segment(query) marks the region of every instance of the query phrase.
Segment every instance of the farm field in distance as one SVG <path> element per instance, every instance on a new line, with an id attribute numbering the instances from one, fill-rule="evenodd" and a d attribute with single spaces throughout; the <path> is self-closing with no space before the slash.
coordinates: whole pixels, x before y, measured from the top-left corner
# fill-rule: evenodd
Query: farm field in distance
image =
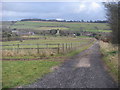
<path id="1" fill-rule="evenodd" d="M 66 36 L 62 37 L 58 36 L 59 37 L 49 36 L 41 36 L 40 35 L 41 39 L 35 40 L 24 40 L 23 42 L 17 41 L 12 41 L 2 42 L 2 45 L 15 44 L 36 44 L 34 43 L 39 44 L 45 44 L 49 43 L 47 44 L 61 43 L 65 43 L 78 42 L 83 39 L 83 41 L 88 40 L 86 37 L 86 39 L 81 37 L 73 38 L 75 37 L 64 37 Z M 45 39 L 44 40 L 44 38 L 45 38 Z"/>
<path id="2" fill-rule="evenodd" d="M 104 32 L 109 32 L 110 28 L 107 23 L 86 23 L 72 22 L 55 22 L 41 21 L 17 21 L 14 25 L 10 26 L 11 29 L 15 29 L 13 28 L 18 29 L 23 29 L 30 30 L 28 29 L 32 30 L 30 29 L 35 30 L 46 30 L 57 29 L 64 30 L 79 31 L 90 31 L 94 32 L 92 31 L 97 30 L 95 31 L 100 30 L 101 33 L 101 31 Z"/>

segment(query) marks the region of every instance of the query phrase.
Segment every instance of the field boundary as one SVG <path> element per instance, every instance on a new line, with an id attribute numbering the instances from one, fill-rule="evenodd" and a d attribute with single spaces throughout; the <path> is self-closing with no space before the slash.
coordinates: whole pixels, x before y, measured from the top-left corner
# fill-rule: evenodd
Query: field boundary
<path id="1" fill-rule="evenodd" d="M 57 55 L 62 54 L 68 53 L 75 50 L 76 50 L 80 47 L 90 44 L 94 41 L 92 40 L 88 41 L 90 42 L 84 43 L 79 43 L 81 42 L 77 43 L 69 43 L 55 44 L 29 44 L 31 45 L 35 45 L 38 47 L 32 48 L 20 48 L 20 45 L 29 45 L 27 44 L 16 44 L 17 46 L 17 48 L 3 48 L 2 51 L 4 56 L 5 51 L 6 52 L 10 52 L 13 51 L 14 53 L 20 55 L 18 54 L 22 51 L 20 50 L 25 50 L 23 51 L 28 50 L 30 50 L 28 52 L 32 53 L 34 50 L 36 54 L 37 55 L 39 56 L 39 53 L 41 56 L 41 54 L 44 56 L 33 58 L 35 57 L 31 58 L 24 58 L 26 59 L 22 58 L 7 58 L 3 56 L 2 61 L 3 60 L 38 60 L 45 59 L 44 55 L 45 53 L 45 51 L 47 51 L 51 53 L 51 55 L 49 56 L 53 56 L 53 54 L 56 55 L 53 53 L 59 54 Z M 40 45 L 44 45 L 44 47 L 40 47 Z M 12 46 L 10 45 L 3 45 L 6 46 Z M 53 46 L 55 47 L 49 47 L 50 45 Z M 48 57 L 49 58 L 51 58 L 47 56 L 46 55 L 46 59 Z"/>

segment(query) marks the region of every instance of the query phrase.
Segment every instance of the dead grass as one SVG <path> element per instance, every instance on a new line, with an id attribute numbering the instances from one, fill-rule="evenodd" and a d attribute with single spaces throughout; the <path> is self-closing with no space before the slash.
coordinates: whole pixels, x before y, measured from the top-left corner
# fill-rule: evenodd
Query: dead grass
<path id="1" fill-rule="evenodd" d="M 119 77 L 118 68 L 118 53 L 119 55 L 118 51 L 118 47 L 111 44 L 112 43 L 107 43 L 100 41 L 100 45 L 101 51 L 104 57 L 103 58 L 104 62 L 105 62 L 109 69 L 108 71 L 111 72 L 112 75 L 115 80 L 118 81 L 118 75 Z"/>
<path id="2" fill-rule="evenodd" d="M 53 56 L 57 54 L 58 53 L 54 50 L 50 49 L 44 49 L 46 50 L 41 50 L 40 49 L 39 54 L 37 50 L 19 50 L 19 52 L 16 50 L 3 50 L 2 53 L 2 57 L 7 57 L 20 56 L 41 56 L 39 57 Z"/>

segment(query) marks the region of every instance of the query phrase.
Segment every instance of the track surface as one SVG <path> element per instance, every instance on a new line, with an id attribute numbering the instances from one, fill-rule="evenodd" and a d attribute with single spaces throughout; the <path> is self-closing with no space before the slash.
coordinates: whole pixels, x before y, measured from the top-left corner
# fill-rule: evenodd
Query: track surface
<path id="1" fill-rule="evenodd" d="M 99 49 L 99 45 L 97 41 L 93 46 L 77 55 L 64 62 L 58 69 L 53 72 L 46 75 L 42 78 L 38 80 L 37 81 L 37 82 L 31 84 L 26 86 L 21 87 L 23 88 L 117 88 L 117 84 L 116 84 L 108 73 L 105 69 L 103 63 L 101 59 L 102 58 Z"/>

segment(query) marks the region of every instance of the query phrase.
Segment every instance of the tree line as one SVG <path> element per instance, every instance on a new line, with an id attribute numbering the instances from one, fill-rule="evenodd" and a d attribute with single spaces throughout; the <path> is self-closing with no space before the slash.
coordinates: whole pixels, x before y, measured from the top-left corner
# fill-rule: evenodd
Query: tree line
<path id="1" fill-rule="evenodd" d="M 88 21 L 80 20 L 68 20 L 70 21 L 66 20 L 62 20 L 50 19 L 49 20 L 43 19 L 22 19 L 19 21 L 46 21 L 59 22 L 75 22 L 88 23 L 108 23 L 108 21 L 106 20 L 97 20 L 93 21 L 93 20 Z"/>

